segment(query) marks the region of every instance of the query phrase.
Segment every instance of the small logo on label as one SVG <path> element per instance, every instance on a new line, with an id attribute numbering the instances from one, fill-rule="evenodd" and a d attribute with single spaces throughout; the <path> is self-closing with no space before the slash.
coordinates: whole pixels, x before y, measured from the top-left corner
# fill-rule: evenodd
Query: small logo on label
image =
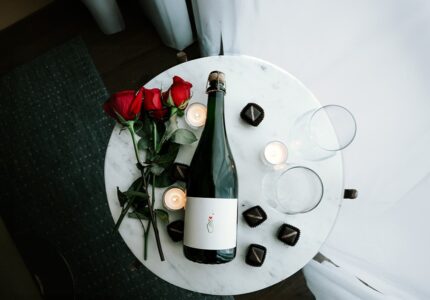
<path id="1" fill-rule="evenodd" d="M 207 230 L 210 234 L 211 233 L 214 231 L 214 213 L 212 213 L 212 214 L 208 216 Z"/>

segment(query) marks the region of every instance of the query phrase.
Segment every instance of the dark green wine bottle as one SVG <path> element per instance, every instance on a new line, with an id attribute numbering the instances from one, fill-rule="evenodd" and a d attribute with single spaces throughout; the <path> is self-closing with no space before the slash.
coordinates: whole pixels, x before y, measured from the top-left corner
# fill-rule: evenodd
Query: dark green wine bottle
<path id="1" fill-rule="evenodd" d="M 189 259 L 198 263 L 215 264 L 225 263 L 233 260 L 236 254 L 237 212 L 238 183 L 236 169 L 227 138 L 224 119 L 225 74 L 218 71 L 212 71 L 209 76 L 207 90 L 208 98 L 206 123 L 190 166 L 187 187 L 187 202 L 185 211 L 184 234 L 184 255 Z"/>

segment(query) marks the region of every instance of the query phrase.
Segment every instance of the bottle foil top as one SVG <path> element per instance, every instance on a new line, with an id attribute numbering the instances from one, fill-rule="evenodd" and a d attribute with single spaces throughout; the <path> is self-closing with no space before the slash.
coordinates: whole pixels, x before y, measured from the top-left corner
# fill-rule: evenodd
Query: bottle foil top
<path id="1" fill-rule="evenodd" d="M 225 75 L 223 72 L 217 71 L 213 71 L 209 74 L 208 78 L 207 87 L 207 92 L 216 91 L 226 91 L 225 84 Z"/>

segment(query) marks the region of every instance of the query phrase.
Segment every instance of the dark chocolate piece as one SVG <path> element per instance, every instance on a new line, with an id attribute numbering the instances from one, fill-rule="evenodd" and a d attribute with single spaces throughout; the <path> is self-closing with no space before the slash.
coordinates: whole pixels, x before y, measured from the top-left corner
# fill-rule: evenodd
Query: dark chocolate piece
<path id="1" fill-rule="evenodd" d="M 345 189 L 344 192 L 344 199 L 356 199 L 358 195 L 358 191 L 355 189 Z"/>
<path id="2" fill-rule="evenodd" d="M 182 220 L 177 220 L 168 224 L 167 229 L 169 235 L 173 241 L 177 242 L 183 240 L 184 230 L 184 221 Z"/>
<path id="3" fill-rule="evenodd" d="M 244 215 L 245 220 L 250 227 L 255 227 L 259 225 L 264 222 L 267 218 L 267 216 L 264 210 L 259 206 L 255 206 L 243 212 L 243 217 Z"/>
<path id="4" fill-rule="evenodd" d="M 181 163 L 174 163 L 173 166 L 173 170 L 172 175 L 175 180 L 180 181 L 186 182 L 187 181 L 188 173 L 188 168 L 190 168 L 186 165 Z"/>
<path id="5" fill-rule="evenodd" d="M 291 225 L 287 224 L 283 224 L 279 229 L 278 234 L 278 239 L 288 245 L 293 246 L 296 244 L 300 236 L 300 230 L 297 228 Z"/>
<path id="6" fill-rule="evenodd" d="M 248 251 L 246 257 L 246 263 L 252 266 L 259 267 L 263 264 L 266 256 L 266 249 L 264 246 L 256 244 L 251 244 L 248 249 Z"/>
<path id="7" fill-rule="evenodd" d="M 243 109 L 240 114 L 241 118 L 249 124 L 256 127 L 260 124 L 264 117 L 264 112 L 263 108 L 258 105 L 254 103 L 248 103 Z"/>

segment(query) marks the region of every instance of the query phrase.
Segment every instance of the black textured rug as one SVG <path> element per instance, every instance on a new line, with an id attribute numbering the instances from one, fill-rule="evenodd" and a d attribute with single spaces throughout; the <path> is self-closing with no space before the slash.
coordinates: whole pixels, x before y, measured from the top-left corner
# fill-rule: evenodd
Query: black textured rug
<path id="1" fill-rule="evenodd" d="M 68 263 L 74 279 L 73 289 L 76 299 L 211 299 L 220 298 L 193 293 L 174 286 L 158 278 L 144 267 L 135 267 L 135 259 L 117 232 L 112 234 L 113 221 L 107 204 L 104 185 L 103 165 L 106 148 L 114 123 L 104 115 L 101 104 L 107 99 L 108 94 L 82 40 L 77 38 L 14 70 L 0 80 L 0 130 L 2 145 L 0 149 L 1 186 L 0 193 L 0 212 L 12 236 L 19 240 L 18 245 L 25 245 L 24 253 L 31 252 L 31 241 L 50 244 L 60 252 Z"/>

